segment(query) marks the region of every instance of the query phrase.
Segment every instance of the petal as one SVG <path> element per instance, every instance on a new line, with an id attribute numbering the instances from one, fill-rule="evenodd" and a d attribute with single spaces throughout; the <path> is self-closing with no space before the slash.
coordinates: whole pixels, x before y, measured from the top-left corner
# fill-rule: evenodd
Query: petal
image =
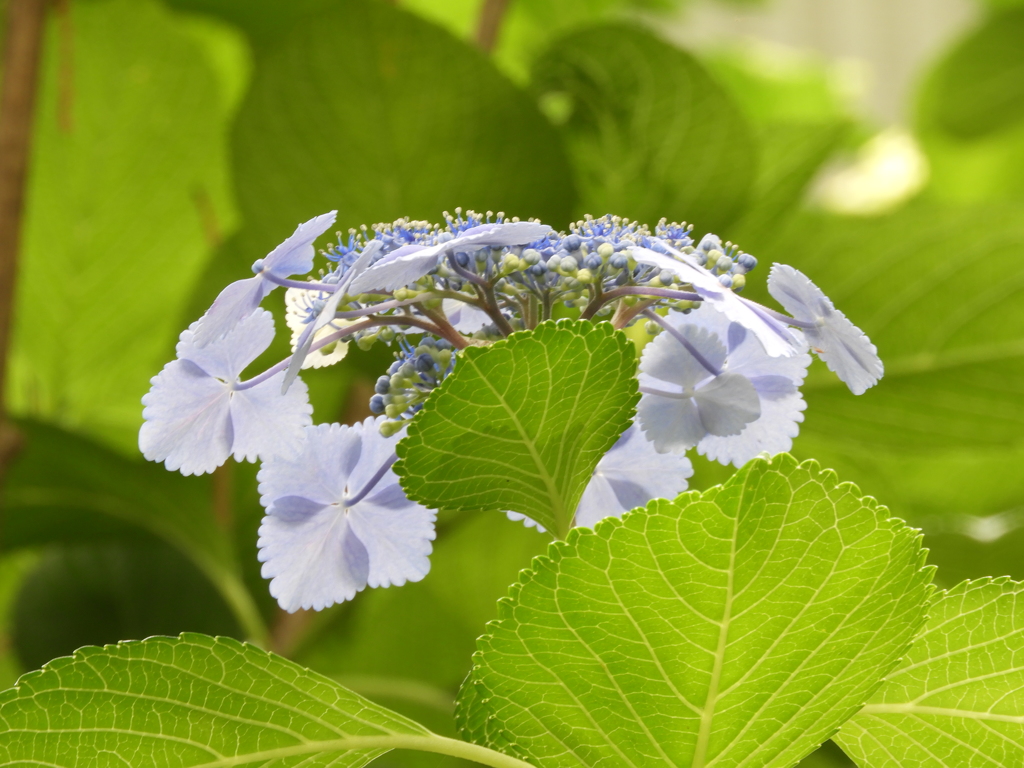
<path id="1" fill-rule="evenodd" d="M 859 327 L 855 326 L 842 312 L 836 310 L 830 299 L 800 271 L 786 265 L 774 264 L 769 276 L 769 292 L 792 316 L 805 322 L 815 323 L 817 327 L 804 329 L 804 334 L 821 359 L 857 396 L 877 383 L 885 371 L 875 346 Z"/>
<path id="2" fill-rule="evenodd" d="M 442 303 L 442 309 L 452 326 L 462 334 L 469 335 L 494 322 L 486 312 L 476 307 L 454 299 L 444 299 Z"/>
<path id="3" fill-rule="evenodd" d="M 637 247 L 632 249 L 633 257 L 638 263 L 647 264 L 672 271 L 682 280 L 689 283 L 705 302 L 712 305 L 732 321 L 740 323 L 757 337 L 770 356 L 789 356 L 796 353 L 798 341 L 786 325 L 768 315 L 730 290 L 722 286 L 717 277 L 684 254 L 663 243 L 662 244 L 672 255 L 661 254 L 650 249 Z"/>
<path id="4" fill-rule="evenodd" d="M 701 422 L 709 434 L 723 436 L 739 434 L 745 425 L 757 419 L 760 415 L 760 400 L 752 383 L 744 376 L 734 373 L 723 373 L 702 386 L 696 391 L 693 398 L 698 410 Z"/>
<path id="5" fill-rule="evenodd" d="M 690 390 L 713 374 L 699 362 L 679 340 L 671 332 L 663 332 L 644 348 L 639 367 L 641 373 L 649 377 L 674 384 Z M 699 327 L 692 325 L 682 325 L 677 330 L 715 369 L 720 369 L 726 361 L 726 348 L 718 337 Z"/>
<path id="6" fill-rule="evenodd" d="M 274 457 L 264 461 L 257 476 L 262 505 L 269 510 L 280 497 L 299 496 L 323 504 L 338 503 L 344 498 L 349 476 L 359 460 L 362 448 L 361 433 L 353 428 L 336 424 L 322 424 L 305 428 L 299 450 L 294 457 Z"/>
<path id="7" fill-rule="evenodd" d="M 619 517 L 626 511 L 606 477 L 595 474 L 589 482 L 577 507 L 574 519 L 574 526 L 581 527 L 593 527 L 600 520 L 610 516 Z"/>
<path id="8" fill-rule="evenodd" d="M 305 426 L 311 424 L 312 407 L 309 403 L 307 386 L 301 380 L 295 383 L 286 394 L 281 394 L 281 383 L 285 373 L 281 372 L 247 390 L 233 390 L 230 405 L 231 418 L 234 432 L 233 453 L 237 460 L 254 461 L 258 458 L 267 459 L 277 456 L 294 456 L 302 449 Z"/>
<path id="9" fill-rule="evenodd" d="M 460 248 L 470 245 L 477 247 L 489 247 L 496 248 L 530 244 L 547 236 L 554 231 L 550 226 L 535 222 L 522 221 L 516 222 L 482 224 L 468 229 L 448 243 L 451 252 L 458 252 Z"/>
<path id="10" fill-rule="evenodd" d="M 229 381 L 236 381 L 244 369 L 269 347 L 275 335 L 273 315 L 265 309 L 252 312 L 222 338 L 204 347 L 199 347 L 195 341 L 197 323 L 193 323 L 181 336 L 175 350 L 179 358 L 189 360 L 210 375 Z"/>
<path id="11" fill-rule="evenodd" d="M 353 467 L 348 478 L 348 492 L 349 498 L 361 492 L 369 481 L 375 476 L 386 462 L 393 461 L 397 444 L 404 435 L 404 428 L 388 438 L 380 433 L 380 425 L 388 418 L 384 416 L 375 417 L 370 417 L 348 428 L 360 436 L 361 450 L 358 462 Z M 383 483 L 384 478 L 378 481 L 378 487 Z"/>
<path id="12" fill-rule="evenodd" d="M 411 244 L 402 247 L 387 255 L 360 275 L 354 278 L 348 289 L 350 296 L 367 292 L 382 291 L 386 292 L 414 282 L 425 275 L 437 266 L 440 257 L 445 249 L 446 245 L 426 246 Z"/>
<path id="13" fill-rule="evenodd" d="M 168 470 L 179 470 L 185 475 L 209 473 L 226 461 L 232 441 L 232 427 L 229 415 L 230 391 L 225 384 L 208 375 L 192 362 L 185 360 L 175 360 L 168 364 L 152 381 L 151 390 L 142 398 L 144 423 L 139 431 L 139 449 L 148 460 L 163 461 Z"/>
<path id="14" fill-rule="evenodd" d="M 274 515 L 265 516 L 259 530 L 258 559 L 264 563 L 261 572 L 264 578 L 271 578 L 270 591 L 285 611 L 294 612 L 300 608 L 319 610 L 350 599 L 366 586 L 369 569 L 369 559 L 366 548 L 351 528 L 345 510 L 331 504 L 304 518 L 290 520 Z"/>
<path id="15" fill-rule="evenodd" d="M 264 260 L 264 269 L 281 278 L 286 278 L 296 275 L 304 275 L 312 270 L 315 251 L 312 243 L 335 223 L 337 211 L 331 211 L 298 225 L 293 234 L 271 251 Z"/>
<path id="16" fill-rule="evenodd" d="M 199 349 L 224 338 L 227 334 L 256 310 L 262 301 L 276 286 L 258 275 L 251 278 L 235 281 L 224 288 L 204 315 L 189 328 L 193 333 L 192 344 Z"/>
<path id="17" fill-rule="evenodd" d="M 369 558 L 368 586 L 375 587 L 399 586 L 409 581 L 420 581 L 430 570 L 429 558 L 434 538 L 436 513 L 407 499 L 394 473 L 389 472 L 372 493 L 349 509 L 350 524 L 367 550 Z"/>
<path id="18" fill-rule="evenodd" d="M 681 452 L 695 446 L 706 433 L 706 429 L 700 419 L 697 408 L 692 399 L 683 397 L 673 398 L 650 394 L 644 394 L 639 403 L 637 411 L 637 418 L 648 440 L 652 442 L 658 452 Z"/>
<path id="19" fill-rule="evenodd" d="M 723 437 L 709 434 L 702 439 L 697 447 L 698 453 L 722 464 L 732 464 L 739 468 L 762 452 L 772 455 L 791 450 L 793 439 L 799 434 L 799 423 L 803 421 L 803 411 L 807 406 L 798 390 L 779 399 L 761 399 L 761 416 L 749 424 L 737 436 Z"/>

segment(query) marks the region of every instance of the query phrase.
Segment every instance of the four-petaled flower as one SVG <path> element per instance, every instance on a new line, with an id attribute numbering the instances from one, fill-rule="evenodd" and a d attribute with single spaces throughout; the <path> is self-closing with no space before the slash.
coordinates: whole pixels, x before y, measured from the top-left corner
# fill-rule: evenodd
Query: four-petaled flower
<path id="1" fill-rule="evenodd" d="M 854 325 L 805 274 L 787 265 L 774 264 L 769 274 L 768 291 L 801 324 L 804 334 L 812 348 L 834 373 L 857 395 L 862 394 L 882 377 L 884 369 L 875 346 L 859 327 Z"/>
<path id="2" fill-rule="evenodd" d="M 370 419 L 350 427 L 331 423 L 306 428 L 301 450 L 296 456 L 265 461 L 258 475 L 261 502 L 268 511 L 259 530 L 259 560 L 264 563 L 261 575 L 271 579 L 270 592 L 289 613 L 304 607 L 318 610 L 350 599 L 365 587 L 385 587 L 422 579 L 429 570 L 436 513 L 408 500 L 391 468 L 396 459 L 394 448 L 400 436 L 384 437 L 379 431 L 379 420 Z"/>
<path id="3" fill-rule="evenodd" d="M 305 384 L 294 387 L 285 395 L 280 393 L 283 371 L 252 384 L 239 382 L 240 373 L 269 346 L 275 334 L 272 313 L 258 309 L 230 331 L 225 337 L 202 348 L 195 344 L 196 322 L 182 333 L 176 348 L 177 357 L 151 380 L 151 390 L 142 398 L 144 423 L 139 432 L 139 448 L 147 459 L 164 462 L 168 470 L 179 470 L 186 475 L 212 472 L 233 454 L 236 459 L 250 461 L 295 451 L 301 442 L 304 427 L 311 423 L 312 408 L 309 403 Z"/>

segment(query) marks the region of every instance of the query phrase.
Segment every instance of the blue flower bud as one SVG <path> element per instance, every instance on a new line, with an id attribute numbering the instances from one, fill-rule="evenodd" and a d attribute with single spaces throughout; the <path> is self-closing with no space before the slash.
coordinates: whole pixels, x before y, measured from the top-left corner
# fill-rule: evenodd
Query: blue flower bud
<path id="1" fill-rule="evenodd" d="M 671 270 L 665 269 L 659 273 L 658 278 L 664 285 L 670 285 L 673 281 L 675 277 L 675 273 Z"/>
<path id="2" fill-rule="evenodd" d="M 374 387 L 374 391 L 378 394 L 383 395 L 388 393 L 390 389 L 390 376 L 382 375 L 377 380 Z"/>
<path id="3" fill-rule="evenodd" d="M 592 254 L 585 259 L 585 264 L 586 268 L 592 271 L 600 269 L 603 264 L 603 260 L 600 255 Z"/>
<path id="4" fill-rule="evenodd" d="M 384 413 L 385 410 L 385 406 L 383 398 L 380 394 L 373 395 L 369 402 L 370 411 L 374 414 L 378 415 Z"/>
<path id="5" fill-rule="evenodd" d="M 757 265 L 757 260 L 753 255 L 745 253 L 740 253 L 736 261 L 748 272 L 754 269 Z"/>
<path id="6" fill-rule="evenodd" d="M 254 274 L 258 274 L 262 272 L 264 267 L 264 261 L 262 258 L 256 260 L 252 265 L 252 270 Z"/>
<path id="7" fill-rule="evenodd" d="M 578 235 L 572 234 L 565 238 L 562 242 L 563 247 L 568 251 L 575 251 L 580 249 L 582 243 L 580 238 Z"/>
<path id="8" fill-rule="evenodd" d="M 455 253 L 454 257 L 457 264 L 461 267 L 467 267 L 469 264 L 469 255 L 463 252 Z"/>
<path id="9" fill-rule="evenodd" d="M 422 373 L 432 372 L 435 368 L 434 358 L 428 353 L 420 354 L 416 359 L 415 366 L 418 371 Z"/>
<path id="10" fill-rule="evenodd" d="M 532 275 L 537 276 L 543 276 L 547 271 L 547 266 L 542 262 L 529 267 L 529 271 Z"/>
<path id="11" fill-rule="evenodd" d="M 733 283 L 733 279 L 729 275 L 723 274 L 718 279 L 721 285 L 727 288 L 731 287 Z"/>
<path id="12" fill-rule="evenodd" d="M 616 269 L 625 269 L 628 265 L 628 257 L 623 253 L 617 253 L 610 258 L 609 262 L 612 267 Z"/>
<path id="13" fill-rule="evenodd" d="M 391 364 L 387 370 L 387 373 L 391 375 L 397 374 L 403 362 L 397 360 Z"/>

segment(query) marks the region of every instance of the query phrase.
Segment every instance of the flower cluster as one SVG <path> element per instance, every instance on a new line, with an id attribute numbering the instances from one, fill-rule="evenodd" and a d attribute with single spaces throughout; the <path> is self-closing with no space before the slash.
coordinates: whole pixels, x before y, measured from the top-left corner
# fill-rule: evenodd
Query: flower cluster
<path id="1" fill-rule="evenodd" d="M 327 262 L 316 278 L 294 279 L 314 271 L 314 242 L 335 223 L 335 211 L 310 220 L 253 267 L 254 276 L 227 285 L 204 316 L 182 333 L 175 359 L 152 380 L 139 439 L 144 456 L 188 475 L 210 472 L 229 458 L 261 460 L 260 493 L 266 513 L 259 539 L 260 559 L 272 593 L 285 609 L 321 608 L 353 597 L 360 589 L 418 580 L 428 572 L 435 513 L 408 500 L 391 470 L 400 433 L 429 395 L 458 365 L 459 349 L 492 342 L 557 316 L 609 323 L 620 329 L 640 323 L 653 338 L 644 348 L 639 367 L 640 401 L 635 422 L 599 463 L 576 511 L 575 524 L 586 525 L 685 489 L 693 468 L 684 453 L 692 448 L 711 459 L 740 466 L 758 454 L 789 450 L 806 406 L 800 392 L 813 351 L 858 395 L 876 383 L 884 372 L 874 346 L 805 275 L 790 266 L 774 265 L 768 276 L 768 290 L 789 316 L 740 296 L 757 259 L 709 233 L 694 245 L 689 226 L 662 221 L 652 228 L 618 217 L 586 218 L 560 233 L 541 223 L 458 210 L 441 225 L 406 219 L 350 231 L 324 252 Z M 345 357 L 352 343 L 365 350 L 380 342 L 395 348 L 395 361 L 377 381 L 368 407 L 377 416 L 354 426 L 314 425 L 301 370 L 329 366 Z M 277 287 L 284 287 L 292 356 L 243 382 L 241 373 L 271 344 L 274 319 L 260 304 Z"/>

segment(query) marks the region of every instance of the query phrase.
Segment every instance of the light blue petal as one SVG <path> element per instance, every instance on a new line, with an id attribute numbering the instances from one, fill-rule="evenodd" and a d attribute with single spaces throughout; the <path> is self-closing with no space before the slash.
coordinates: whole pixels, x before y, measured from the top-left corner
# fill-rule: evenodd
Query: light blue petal
<path id="1" fill-rule="evenodd" d="M 329 505 L 300 496 L 286 496 L 275 499 L 267 509 L 268 514 L 274 515 L 286 522 L 293 523 L 302 522 L 323 511 Z"/>
<path id="2" fill-rule="evenodd" d="M 478 308 L 454 299 L 443 299 L 442 308 L 450 324 L 462 334 L 469 335 L 494 322 L 486 312 Z"/>
<path id="3" fill-rule="evenodd" d="M 744 375 L 733 373 L 724 373 L 707 382 L 696 391 L 693 398 L 698 410 L 701 422 L 709 434 L 720 436 L 738 435 L 746 425 L 760 417 L 761 411 L 760 400 L 752 383 Z"/>
<path id="4" fill-rule="evenodd" d="M 288 278 L 294 275 L 304 275 L 312 270 L 315 253 L 313 242 L 330 228 L 335 223 L 337 211 L 331 211 L 298 225 L 293 234 L 275 248 L 264 260 L 263 269 L 281 278 Z"/>
<path id="5" fill-rule="evenodd" d="M 261 570 L 263 577 L 271 579 L 270 592 L 284 610 L 293 612 L 301 608 L 319 610 L 350 599 L 366 586 L 369 569 L 369 561 L 366 549 L 350 527 L 345 511 L 335 506 L 326 506 L 320 512 L 301 520 L 292 521 L 273 515 L 266 515 L 259 530 L 258 559 L 264 564 Z"/>
<path id="6" fill-rule="evenodd" d="M 432 543 L 435 537 L 436 512 L 409 501 L 405 497 L 395 475 L 389 472 L 378 486 L 377 491 L 349 509 L 349 523 L 367 549 L 369 560 L 368 586 L 375 587 L 399 586 L 409 581 L 419 581 L 429 572 Z"/>
<path id="7" fill-rule="evenodd" d="M 697 408 L 692 399 L 685 397 L 664 397 L 660 395 L 644 394 L 638 404 L 637 418 L 648 440 L 652 442 L 658 452 L 681 452 L 693 447 L 705 436 L 707 430 L 700 419 Z"/>
<path id="8" fill-rule="evenodd" d="M 639 367 L 642 376 L 641 383 L 646 383 L 648 377 L 677 385 L 686 389 L 692 389 L 700 382 L 714 374 L 707 370 L 671 332 L 663 332 L 644 348 Z M 726 359 L 726 349 L 719 337 L 703 329 L 693 325 L 680 325 L 677 329 L 703 357 L 707 361 L 717 369 L 721 369 Z"/>
<path id="9" fill-rule="evenodd" d="M 466 230 L 460 235 L 448 243 L 451 252 L 458 252 L 463 248 L 468 246 L 497 248 L 530 244 L 545 237 L 554 231 L 551 227 L 537 222 L 522 221 L 515 222 L 483 224 Z"/>
<path id="10" fill-rule="evenodd" d="M 292 458 L 277 457 L 264 461 L 257 476 L 262 505 L 269 510 L 278 498 L 291 496 L 300 496 L 322 504 L 340 503 L 345 497 L 350 475 L 359 460 L 362 448 L 361 432 L 335 423 L 305 427 L 300 451 Z"/>
<path id="11" fill-rule="evenodd" d="M 760 418 L 745 426 L 738 436 L 723 437 L 708 434 L 698 444 L 697 451 L 709 459 L 724 464 L 733 464 L 737 469 L 764 451 L 771 455 L 790 451 L 794 439 L 799 434 L 799 425 L 803 420 L 803 412 L 807 406 L 798 390 L 793 393 L 777 399 L 761 398 L 761 413 Z"/>
<path id="12" fill-rule="evenodd" d="M 351 295 L 368 292 L 381 291 L 387 292 L 414 282 L 435 268 L 446 246 L 443 244 L 429 247 L 414 245 L 405 246 L 386 256 L 353 280 L 348 290 Z"/>
<path id="13" fill-rule="evenodd" d="M 510 521 L 517 522 L 521 522 L 526 528 L 534 528 L 541 533 L 547 533 L 546 528 L 527 516 L 513 511 L 506 511 L 505 514 Z"/>
<path id="14" fill-rule="evenodd" d="M 840 312 L 815 284 L 800 271 L 786 265 L 774 264 L 771 270 L 768 283 L 769 293 L 794 317 L 807 323 L 815 323 L 817 327 L 803 330 L 807 340 L 826 364 L 849 388 L 854 394 L 860 395 L 877 383 L 885 371 L 875 346 L 866 335 Z"/>
<path id="15" fill-rule="evenodd" d="M 168 470 L 179 470 L 185 475 L 209 473 L 226 461 L 231 449 L 232 437 L 229 409 L 230 392 L 227 385 L 208 375 L 191 361 L 174 360 L 152 379 L 152 389 L 142 398 L 144 423 L 139 432 L 139 448 L 147 460 L 164 462 Z"/>
<path id="16" fill-rule="evenodd" d="M 191 327 L 194 332 L 193 343 L 198 349 L 222 339 L 241 322 L 253 314 L 265 297 L 275 286 L 259 276 L 233 282 L 224 288 L 204 315 Z"/>
<path id="17" fill-rule="evenodd" d="M 791 356 L 798 353 L 799 342 L 786 325 L 765 313 L 730 290 L 723 287 L 714 274 L 695 263 L 690 257 L 662 243 L 671 255 L 661 254 L 649 249 L 637 247 L 632 249 L 633 256 L 638 263 L 647 264 L 672 271 L 683 281 L 690 283 L 703 300 L 724 314 L 732 321 L 740 323 L 757 337 L 770 356 Z"/>
<path id="18" fill-rule="evenodd" d="M 234 431 L 233 454 L 236 460 L 254 461 L 258 458 L 265 459 L 281 456 L 287 457 L 296 455 L 303 446 L 304 430 L 311 422 L 312 407 L 308 399 L 308 387 L 300 380 L 291 387 L 286 394 L 281 394 L 281 383 L 285 374 L 281 372 L 247 390 L 233 390 L 230 405 L 230 413 Z"/>
<path id="19" fill-rule="evenodd" d="M 194 323 L 180 335 L 176 349 L 177 357 L 191 361 L 208 374 L 229 382 L 237 381 L 242 371 L 270 346 L 275 334 L 274 321 L 271 313 L 265 309 L 252 312 L 230 331 L 225 337 L 203 347 L 196 345 L 195 332 L 200 323 Z"/>
<path id="20" fill-rule="evenodd" d="M 384 415 L 375 418 L 370 416 L 362 422 L 348 427 L 361 437 L 361 450 L 359 460 L 353 467 L 349 476 L 349 497 L 359 493 L 378 471 L 383 464 L 393 459 L 397 443 L 406 435 L 403 428 L 390 437 L 386 437 L 380 433 L 380 424 L 387 419 Z M 389 473 L 388 477 L 394 478 L 394 473 Z"/>

